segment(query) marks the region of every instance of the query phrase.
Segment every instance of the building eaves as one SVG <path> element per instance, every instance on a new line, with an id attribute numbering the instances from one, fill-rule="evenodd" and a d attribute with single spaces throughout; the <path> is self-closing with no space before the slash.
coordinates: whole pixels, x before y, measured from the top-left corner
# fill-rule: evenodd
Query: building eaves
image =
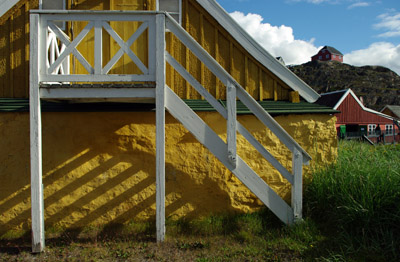
<path id="1" fill-rule="evenodd" d="M 0 0 L 0 17 L 1 17 L 9 11 L 13 6 L 19 2 L 19 0 Z"/>
<path id="2" fill-rule="evenodd" d="M 338 90 L 340 91 L 336 91 L 328 93 L 321 94 L 320 100 L 319 98 L 316 103 L 337 109 L 336 105 L 338 105 L 338 104 L 341 99 L 346 93 L 349 90 Z"/>
<path id="3" fill-rule="evenodd" d="M 226 30 L 231 34 L 234 39 L 240 43 L 254 58 L 278 77 L 292 89 L 299 92 L 300 96 L 304 98 L 308 102 L 312 103 L 319 99 L 319 94 L 292 72 L 278 61 L 275 57 L 270 54 L 257 42 L 219 5 L 215 0 L 195 0 Z"/>

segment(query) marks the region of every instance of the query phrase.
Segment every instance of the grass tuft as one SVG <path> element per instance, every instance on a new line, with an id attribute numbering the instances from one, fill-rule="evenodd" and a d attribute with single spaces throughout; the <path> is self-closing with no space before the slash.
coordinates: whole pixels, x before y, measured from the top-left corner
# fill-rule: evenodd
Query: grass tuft
<path id="1" fill-rule="evenodd" d="M 345 253 L 362 255 L 366 257 L 383 257 L 395 260 L 399 259 L 400 245 L 400 151 L 399 145 L 381 146 L 372 147 L 366 144 L 345 141 L 339 144 L 339 157 L 337 163 L 315 173 L 312 182 L 308 185 L 305 195 L 306 210 L 312 218 L 320 224 L 328 233 L 336 235 L 337 241 L 347 243 L 348 248 Z"/>

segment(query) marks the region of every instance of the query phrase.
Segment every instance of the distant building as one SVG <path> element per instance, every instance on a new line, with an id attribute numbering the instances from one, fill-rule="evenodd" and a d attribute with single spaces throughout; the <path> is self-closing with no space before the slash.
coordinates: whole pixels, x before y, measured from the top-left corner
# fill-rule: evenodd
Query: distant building
<path id="1" fill-rule="evenodd" d="M 276 59 L 284 65 L 286 66 L 285 62 L 282 57 L 276 57 Z"/>
<path id="2" fill-rule="evenodd" d="M 387 105 L 379 112 L 381 112 L 385 114 L 393 117 L 397 119 L 398 120 L 400 120 L 400 106 L 394 105 Z"/>
<path id="3" fill-rule="evenodd" d="M 351 89 L 347 89 L 323 94 L 317 102 L 319 104 L 331 107 L 336 110 L 342 112 L 334 115 L 337 117 L 336 125 L 338 136 L 342 138 L 359 138 L 363 136 L 368 137 L 371 141 L 376 142 L 383 141 L 381 142 L 392 143 L 394 139 L 396 142 L 400 142 L 398 121 L 394 121 L 394 117 L 371 109 L 364 106 L 364 105 Z"/>
<path id="4" fill-rule="evenodd" d="M 329 46 L 324 46 L 317 54 L 311 57 L 311 60 L 314 61 L 318 60 L 319 61 L 334 61 L 343 62 L 343 55 L 341 52 L 334 48 Z"/>

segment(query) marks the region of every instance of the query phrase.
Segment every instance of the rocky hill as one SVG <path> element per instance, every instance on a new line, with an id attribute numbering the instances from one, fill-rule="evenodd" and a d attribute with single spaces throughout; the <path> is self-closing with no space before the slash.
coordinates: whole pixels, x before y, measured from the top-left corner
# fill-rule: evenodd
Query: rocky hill
<path id="1" fill-rule="evenodd" d="M 377 110 L 381 109 L 386 105 L 400 105 L 400 76 L 394 72 L 387 68 L 379 66 L 369 66 L 357 67 L 342 63 L 330 61 L 330 62 L 313 61 L 304 64 L 290 67 L 291 70 L 319 93 L 325 93 L 333 91 L 351 88 L 358 97 L 362 96 L 367 107 Z"/>

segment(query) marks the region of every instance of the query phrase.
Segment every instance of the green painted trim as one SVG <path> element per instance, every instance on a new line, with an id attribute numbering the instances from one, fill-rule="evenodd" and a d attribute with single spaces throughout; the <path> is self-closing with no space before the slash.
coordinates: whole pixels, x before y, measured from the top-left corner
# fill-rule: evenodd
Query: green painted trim
<path id="1" fill-rule="evenodd" d="M 45 112 L 133 112 L 138 111 L 140 112 L 155 111 L 155 104 L 123 103 L 79 103 L 57 102 L 42 101 L 42 111 Z M 314 103 L 310 103 L 303 101 L 299 103 L 293 103 L 285 101 L 261 101 L 260 104 L 266 111 L 272 115 L 295 114 L 332 114 L 339 113 L 341 112 L 328 107 Z M 0 98 L 0 112 L 29 112 L 29 100 L 22 98 Z M 184 100 L 187 105 L 194 111 L 212 112 L 216 110 L 205 100 Z M 239 101 L 237 103 L 237 110 L 238 114 L 250 114 L 248 108 Z M 226 101 L 218 100 L 225 108 L 226 106 Z"/>

